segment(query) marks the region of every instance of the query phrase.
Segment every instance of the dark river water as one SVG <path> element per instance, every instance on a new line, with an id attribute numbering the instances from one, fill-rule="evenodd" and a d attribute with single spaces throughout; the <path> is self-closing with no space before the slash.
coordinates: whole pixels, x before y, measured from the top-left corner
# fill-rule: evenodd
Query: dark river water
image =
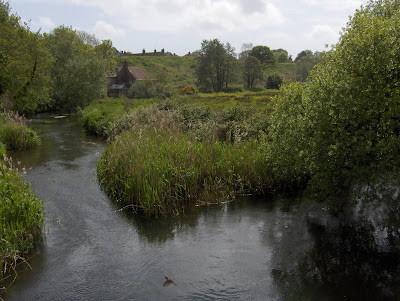
<path id="1" fill-rule="evenodd" d="M 6 300 L 257 300 L 400 300 L 400 254 L 387 246 L 388 237 L 359 224 L 331 217 L 323 205 L 301 204 L 294 199 L 240 199 L 224 206 L 203 208 L 181 217 L 153 221 L 119 210 L 118 204 L 113 204 L 98 186 L 95 167 L 105 146 L 101 141 L 86 135 L 76 116 L 60 117 L 42 114 L 31 121 L 31 125 L 42 136 L 42 146 L 30 152 L 18 152 L 11 155 L 17 160 L 21 160 L 28 171 L 26 178 L 45 205 L 46 218 L 44 243 L 37 247 L 29 260 L 32 270 L 21 264 L 18 278 L 5 295 L 0 296 Z M 165 276 L 172 278 L 177 285 L 164 285 Z"/>

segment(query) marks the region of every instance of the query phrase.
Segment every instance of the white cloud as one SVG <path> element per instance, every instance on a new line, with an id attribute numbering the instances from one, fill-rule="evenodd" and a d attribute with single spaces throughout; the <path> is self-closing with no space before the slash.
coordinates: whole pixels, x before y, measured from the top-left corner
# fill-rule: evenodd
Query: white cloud
<path id="1" fill-rule="evenodd" d="M 319 25 L 314 25 L 311 31 L 311 32 L 305 34 L 305 36 L 308 40 L 317 41 L 321 42 L 325 44 L 330 44 L 334 43 L 338 40 L 339 34 L 339 30 L 335 30 L 335 29 L 328 25 L 324 25 L 318 24 Z"/>
<path id="2" fill-rule="evenodd" d="M 352 10 L 355 9 L 359 8 L 365 1 L 359 0 L 303 0 L 306 4 L 315 6 L 319 6 L 327 10 L 334 11 Z"/>
<path id="3" fill-rule="evenodd" d="M 94 27 L 94 32 L 96 36 L 102 39 L 110 39 L 124 36 L 125 35 L 125 31 L 123 29 L 119 28 L 115 28 L 113 25 L 100 20 L 101 21 L 97 21 Z"/>
<path id="4" fill-rule="evenodd" d="M 47 28 L 54 28 L 55 26 L 55 24 L 51 18 L 47 17 L 39 17 L 39 22 L 40 26 L 41 26 L 46 29 Z"/>
<path id="5" fill-rule="evenodd" d="M 127 25 L 132 30 L 175 33 L 193 31 L 197 33 L 216 33 L 224 31 L 240 32 L 258 29 L 264 26 L 271 26 L 281 24 L 285 22 L 285 18 L 278 7 L 267 0 L 196 0 L 192 1 L 178 0 L 149 0 L 145 1 L 139 0 L 116 0 L 112 1 L 100 0 L 63 0 L 79 5 L 85 5 L 99 8 L 107 15 L 113 17 L 118 17 L 122 24 Z"/>

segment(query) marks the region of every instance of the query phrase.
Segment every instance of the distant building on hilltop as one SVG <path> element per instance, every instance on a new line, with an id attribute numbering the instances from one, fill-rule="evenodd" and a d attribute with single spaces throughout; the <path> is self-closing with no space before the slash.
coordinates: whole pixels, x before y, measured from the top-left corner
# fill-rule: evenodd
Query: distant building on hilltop
<path id="1" fill-rule="evenodd" d="M 110 97 L 128 96 L 128 91 L 131 86 L 135 81 L 146 80 L 152 80 L 156 81 L 156 78 L 155 78 L 143 68 L 137 67 L 129 67 L 128 63 L 125 59 L 121 68 L 116 68 L 113 75 L 107 77 L 108 84 L 107 95 Z"/>
<path id="2" fill-rule="evenodd" d="M 144 48 L 141 53 L 137 53 L 133 54 L 128 52 L 123 51 L 118 53 L 119 56 L 176 56 L 176 54 L 174 53 L 169 52 L 165 52 L 164 48 L 160 50 L 162 51 L 157 51 L 155 48 L 154 52 L 146 52 Z"/>

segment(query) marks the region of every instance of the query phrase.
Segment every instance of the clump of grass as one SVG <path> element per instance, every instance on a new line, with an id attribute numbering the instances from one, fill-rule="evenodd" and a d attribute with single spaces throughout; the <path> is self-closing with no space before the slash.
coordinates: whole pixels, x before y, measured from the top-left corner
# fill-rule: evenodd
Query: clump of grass
<path id="1" fill-rule="evenodd" d="M 213 140 L 199 141 L 175 128 L 146 126 L 141 128 L 134 128 L 124 132 L 107 148 L 98 164 L 98 176 L 101 184 L 112 198 L 143 213 L 148 216 L 156 216 L 174 213 L 179 214 L 194 205 L 213 203 L 219 203 L 231 200 L 237 193 L 263 193 L 266 187 L 270 187 L 272 179 L 261 149 L 258 142 L 254 139 L 238 144 L 226 143 Z"/>
<path id="2" fill-rule="evenodd" d="M 40 144 L 41 140 L 36 133 L 36 132 L 29 128 L 26 123 L 26 119 L 22 116 L 20 116 L 16 113 L 12 112 L 4 112 L 0 127 L 0 141 L 5 144 L 8 150 L 23 150 L 32 148 Z"/>
<path id="3" fill-rule="evenodd" d="M 35 241 L 40 240 L 44 220 L 43 203 L 39 201 L 27 183 L 23 179 L 18 171 L 25 172 L 24 168 L 19 170 L 18 162 L 16 167 L 11 158 L 8 158 L 4 155 L 3 159 L 0 159 L 0 240 L 1 241 L 0 248 L 0 293 L 6 288 L 1 288 L 1 284 L 4 283 L 4 279 L 10 276 L 15 270 L 17 263 L 21 261 L 25 261 L 24 257 L 34 245 Z"/>

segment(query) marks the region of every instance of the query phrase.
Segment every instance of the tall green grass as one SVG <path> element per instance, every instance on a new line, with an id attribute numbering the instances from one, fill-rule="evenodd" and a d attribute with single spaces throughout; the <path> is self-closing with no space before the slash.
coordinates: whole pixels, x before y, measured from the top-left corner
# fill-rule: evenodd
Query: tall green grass
<path id="1" fill-rule="evenodd" d="M 39 201 L 27 183 L 23 179 L 19 171 L 25 172 L 25 170 L 12 162 L 12 159 L 5 156 L 3 151 L 4 158 L 0 160 L 0 252 L 0 294 L 5 288 L 1 286 L 4 285 L 4 279 L 10 276 L 19 261 L 24 261 L 24 257 L 33 246 L 34 242 L 40 239 L 44 221 L 43 202 Z"/>
<path id="2" fill-rule="evenodd" d="M 0 142 L 6 145 L 8 150 L 23 150 L 33 148 L 41 143 L 40 139 L 36 132 L 31 129 L 27 126 L 25 118 L 15 113 L 11 112 L 5 112 L 0 119 Z"/>
<path id="3" fill-rule="evenodd" d="M 141 212 L 148 216 L 157 216 L 174 213 L 178 214 L 195 205 L 213 203 L 219 203 L 231 200 L 238 193 L 251 193 L 260 194 L 271 185 L 272 178 L 260 145 L 254 138 L 238 144 L 221 142 L 217 140 L 210 139 L 205 141 L 199 141 L 175 128 L 169 129 L 165 127 L 144 127 L 139 129 L 135 128 L 124 132 L 107 148 L 98 164 L 98 177 L 101 184 L 112 198 Z"/>

